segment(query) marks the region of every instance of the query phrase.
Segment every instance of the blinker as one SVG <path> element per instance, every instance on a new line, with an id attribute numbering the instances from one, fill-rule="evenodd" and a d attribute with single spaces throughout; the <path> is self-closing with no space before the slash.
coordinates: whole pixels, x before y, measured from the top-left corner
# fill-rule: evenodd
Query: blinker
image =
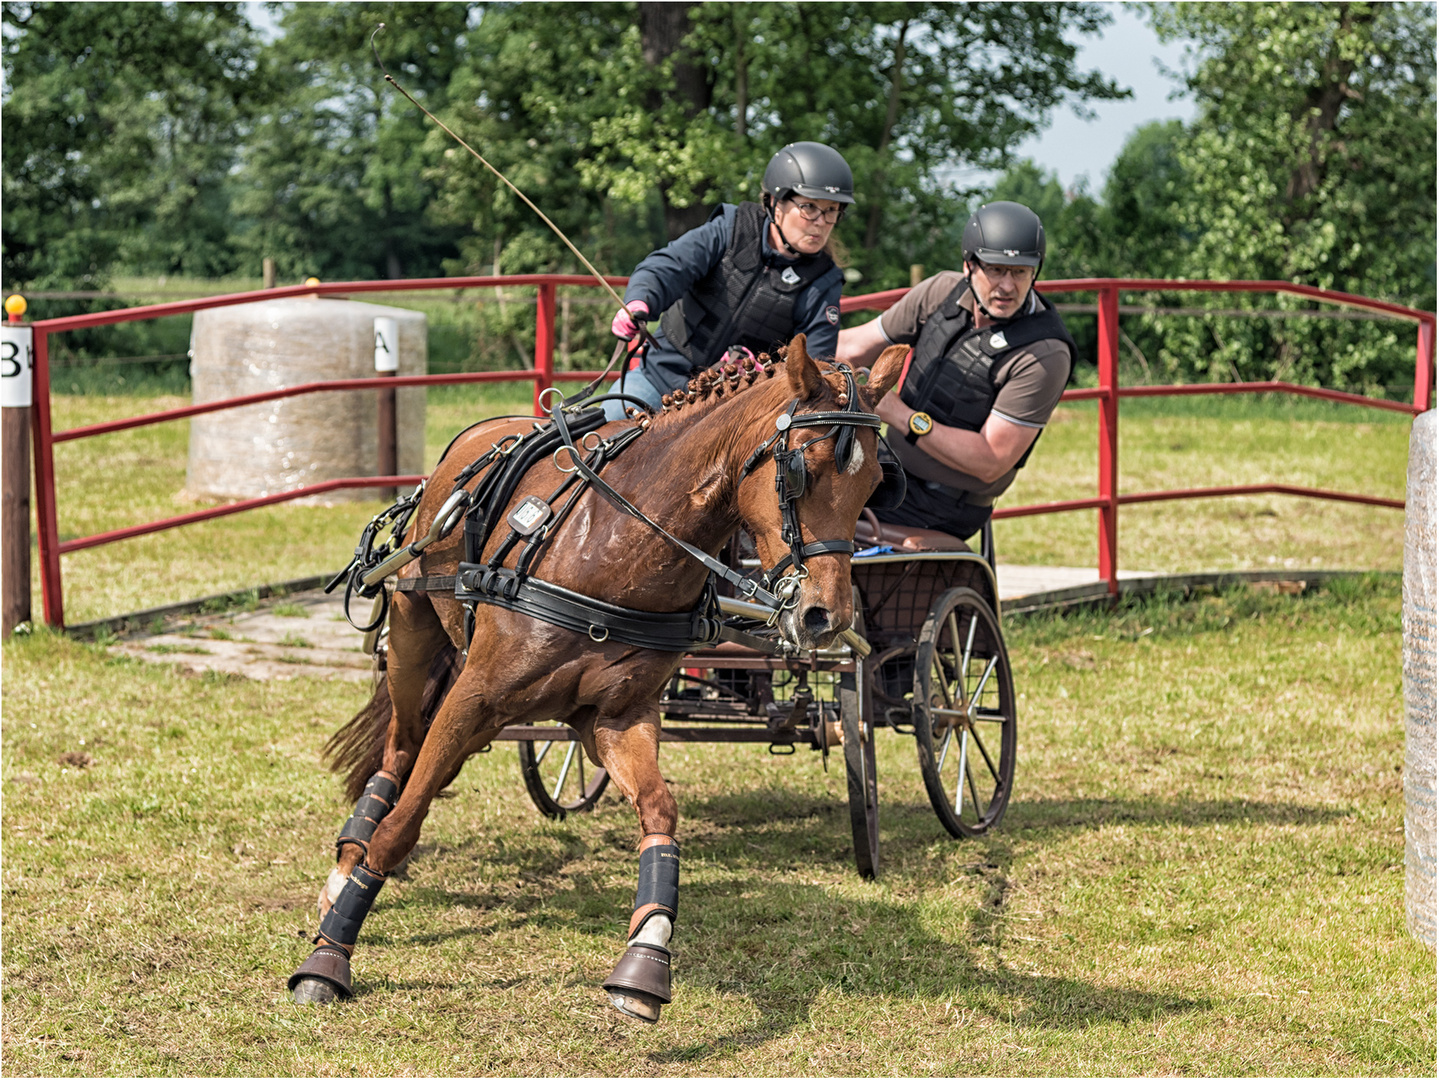
<path id="1" fill-rule="evenodd" d="M 782 497 L 788 500 L 798 500 L 804 496 L 807 484 L 807 472 L 803 452 L 799 449 L 782 454 L 782 461 L 777 462 L 777 476 L 779 485 L 782 489 Z"/>

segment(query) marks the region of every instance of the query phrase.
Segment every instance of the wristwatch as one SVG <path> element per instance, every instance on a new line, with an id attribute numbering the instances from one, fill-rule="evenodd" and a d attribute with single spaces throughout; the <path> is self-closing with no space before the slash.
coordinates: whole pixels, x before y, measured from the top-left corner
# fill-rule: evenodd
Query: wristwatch
<path id="1" fill-rule="evenodd" d="M 927 412 L 917 411 L 910 416 L 908 423 L 908 432 L 905 436 L 905 441 L 914 446 L 920 437 L 927 434 L 933 430 L 934 422 L 932 418 Z"/>

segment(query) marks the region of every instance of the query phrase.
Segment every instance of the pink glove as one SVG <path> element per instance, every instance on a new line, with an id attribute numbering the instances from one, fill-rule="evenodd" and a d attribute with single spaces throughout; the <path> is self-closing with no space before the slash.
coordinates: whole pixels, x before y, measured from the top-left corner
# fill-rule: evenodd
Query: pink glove
<path id="1" fill-rule="evenodd" d="M 639 328 L 632 315 L 648 316 L 649 312 L 646 302 L 642 300 L 635 300 L 629 302 L 617 312 L 612 322 L 612 332 L 616 337 L 626 340 L 633 340 L 639 333 Z"/>

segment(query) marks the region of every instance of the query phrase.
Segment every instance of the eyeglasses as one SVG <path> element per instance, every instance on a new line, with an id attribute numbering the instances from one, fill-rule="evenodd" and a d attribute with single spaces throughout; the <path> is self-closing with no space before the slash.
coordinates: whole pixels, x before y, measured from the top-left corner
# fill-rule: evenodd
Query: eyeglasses
<path id="1" fill-rule="evenodd" d="M 1034 273 L 1035 268 L 1027 266 L 1004 266 L 991 264 L 975 259 L 975 264 L 989 279 L 998 279 L 1004 277 L 1009 277 L 1017 281 L 1024 281 Z"/>
<path id="2" fill-rule="evenodd" d="M 790 200 L 792 206 L 804 219 L 811 222 L 818 221 L 822 219 L 827 223 L 833 224 L 842 219 L 847 208 L 843 206 L 828 209 L 824 209 L 811 202 L 797 202 Z"/>

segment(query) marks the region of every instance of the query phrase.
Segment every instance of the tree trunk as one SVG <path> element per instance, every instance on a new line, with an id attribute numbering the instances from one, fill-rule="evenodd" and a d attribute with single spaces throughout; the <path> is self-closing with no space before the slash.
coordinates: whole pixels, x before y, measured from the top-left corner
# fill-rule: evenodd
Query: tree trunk
<path id="1" fill-rule="evenodd" d="M 695 62 L 682 46 L 683 39 L 691 31 L 690 5 L 686 3 L 642 2 L 638 6 L 643 60 L 649 67 L 658 68 L 667 60 L 671 60 L 674 81 L 673 96 L 681 105 L 685 119 L 693 118 L 709 107 L 712 97 L 706 69 Z M 697 202 L 687 207 L 676 206 L 670 201 L 668 185 L 661 181 L 660 187 L 668 236 L 672 240 L 704 222 L 708 216 L 708 208 Z M 647 105 L 653 114 L 659 114 L 665 103 L 664 91 L 656 89 L 648 95 Z"/>
<path id="2" fill-rule="evenodd" d="M 1374 16 L 1371 10 L 1363 9 L 1356 12 L 1346 3 L 1341 8 L 1330 51 L 1323 63 L 1319 82 L 1305 94 L 1303 116 L 1309 138 L 1306 156 L 1292 171 L 1285 193 L 1285 203 L 1295 214 L 1286 214 L 1286 227 L 1309 216 L 1296 205 L 1318 190 L 1327 170 L 1326 136 L 1336 129 L 1339 112 L 1346 100 L 1362 97 L 1348 82 L 1355 73 L 1355 60 L 1344 55 L 1344 40 L 1352 35 L 1357 25 L 1372 23 Z"/>
<path id="3" fill-rule="evenodd" d="M 878 147 L 878 159 L 880 163 L 874 174 L 869 195 L 870 207 L 864 243 L 865 250 L 872 250 L 877 246 L 883 215 L 885 177 L 884 163 L 898 114 L 903 81 L 903 64 L 906 48 L 905 40 L 908 27 L 908 19 L 901 23 L 895 45 L 892 69 L 890 92 L 886 117 Z"/>

